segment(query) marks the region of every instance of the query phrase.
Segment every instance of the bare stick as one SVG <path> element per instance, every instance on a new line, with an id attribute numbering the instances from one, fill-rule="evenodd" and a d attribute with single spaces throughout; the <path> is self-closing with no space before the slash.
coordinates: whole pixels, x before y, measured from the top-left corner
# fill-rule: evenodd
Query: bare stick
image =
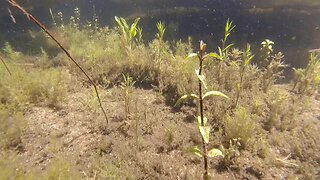
<path id="1" fill-rule="evenodd" d="M 38 26 L 58 45 L 65 53 L 69 58 L 81 71 L 87 78 L 94 88 L 95 92 L 99 102 L 100 107 L 104 115 L 107 122 L 108 124 L 108 119 L 105 111 L 102 105 L 102 103 L 96 86 L 92 79 L 81 66 L 70 54 L 61 44 L 49 31 L 45 26 L 36 19 L 33 15 L 28 12 L 22 7 L 14 0 L 7 0 L 11 6 L 15 7 L 25 14 L 30 21 L 32 21 Z"/>
<path id="2" fill-rule="evenodd" d="M 0 56 L 0 59 L 5 67 L 7 71 L 10 75 L 11 77 L 12 74 L 8 67 L 2 58 Z"/>

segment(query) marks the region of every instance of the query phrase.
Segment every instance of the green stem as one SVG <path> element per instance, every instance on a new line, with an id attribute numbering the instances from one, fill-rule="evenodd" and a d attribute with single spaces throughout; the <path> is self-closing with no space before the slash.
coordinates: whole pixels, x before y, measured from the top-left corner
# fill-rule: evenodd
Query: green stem
<path id="1" fill-rule="evenodd" d="M 222 62 L 224 61 L 220 61 L 219 63 L 218 70 L 218 85 L 220 88 L 221 85 L 221 80 L 222 82 L 221 77 L 221 76 Z"/>
<path id="2" fill-rule="evenodd" d="M 237 92 L 237 95 L 235 105 L 235 109 L 237 107 L 240 95 L 242 89 L 243 77 L 245 69 L 245 68 L 244 66 L 240 72 L 240 77 L 239 88 Z"/>
<path id="3" fill-rule="evenodd" d="M 201 126 L 204 126 L 204 115 L 203 100 L 202 95 L 203 97 L 202 88 L 202 84 L 200 78 L 199 81 L 199 100 L 200 112 L 201 122 Z M 204 168 L 205 172 L 203 177 L 208 177 L 209 173 L 208 172 L 208 166 L 207 149 L 207 143 L 205 142 L 203 136 L 202 138 L 203 150 Z M 200 50 L 199 55 L 199 62 L 200 60 L 199 67 L 199 75 L 201 75 L 203 66 L 203 62 L 204 58 L 203 59 L 204 52 Z"/>

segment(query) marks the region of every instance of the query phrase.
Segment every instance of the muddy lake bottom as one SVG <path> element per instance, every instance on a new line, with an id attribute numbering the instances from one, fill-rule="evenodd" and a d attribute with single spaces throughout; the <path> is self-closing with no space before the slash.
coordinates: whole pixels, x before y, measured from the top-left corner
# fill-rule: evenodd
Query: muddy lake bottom
<path id="1" fill-rule="evenodd" d="M 47 107 L 32 107 L 25 115 L 28 124 L 22 135 L 22 148 L 18 154 L 18 158 L 26 169 L 32 169 L 38 172 L 44 172 L 52 161 L 59 159 L 69 163 L 75 172 L 80 173 L 83 179 L 202 179 L 202 159 L 186 151 L 196 144 L 201 144 L 201 139 L 194 124 L 194 107 L 186 106 L 178 110 L 166 104 L 163 97 L 156 91 L 137 88 L 133 89 L 130 105 L 130 113 L 126 115 L 124 106 L 123 89 L 114 86 L 114 88 L 101 90 L 103 99 L 103 104 L 106 108 L 109 124 L 107 124 L 99 108 L 88 105 L 88 99 L 87 94 L 92 90 L 85 88 L 71 92 L 68 96 L 66 104 L 59 110 L 54 110 Z M 222 158 L 218 157 L 210 160 L 210 172 L 217 179 L 280 179 L 294 177 L 301 177 L 308 180 L 301 172 L 301 165 L 306 164 L 314 170 L 309 178 L 316 179 L 320 177 L 319 170 L 319 155 L 312 161 L 303 162 L 294 158 L 289 145 L 292 139 L 291 132 L 270 131 L 267 141 L 274 141 L 275 137 L 288 140 L 272 146 L 268 150 L 277 158 L 272 160 L 267 158 L 263 159 L 247 151 L 242 151 L 241 156 L 237 159 L 238 167 L 223 168 L 221 164 Z M 311 149 L 307 152 L 318 154 L 319 150 L 319 136 L 320 125 L 319 120 L 320 108 L 320 100 L 313 99 L 307 111 L 298 115 L 300 127 L 308 126 L 313 127 L 314 137 L 304 142 L 299 142 L 307 147 L 314 142 L 318 149 Z M 301 137 L 300 141 L 305 141 Z"/>

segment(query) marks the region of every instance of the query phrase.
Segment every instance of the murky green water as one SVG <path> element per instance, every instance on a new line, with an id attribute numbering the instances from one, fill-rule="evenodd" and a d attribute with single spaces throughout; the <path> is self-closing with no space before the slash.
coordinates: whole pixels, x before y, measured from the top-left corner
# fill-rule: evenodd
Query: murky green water
<path id="1" fill-rule="evenodd" d="M 116 15 L 132 19 L 136 17 L 142 17 L 141 24 L 143 28 L 146 41 L 154 37 L 155 31 L 155 23 L 160 20 L 164 21 L 167 27 L 167 33 L 165 39 L 170 40 L 185 39 L 191 35 L 195 41 L 199 39 L 205 39 L 213 49 L 222 36 L 223 28 L 225 22 L 229 17 L 236 25 L 236 29 L 231 38 L 234 42 L 238 43 L 243 46 L 248 42 L 254 46 L 258 47 L 261 41 L 265 39 L 272 39 L 276 44 L 275 49 L 284 52 L 286 56 L 286 62 L 296 66 L 300 66 L 305 64 L 308 50 L 320 47 L 320 9 L 320 0 L 270 0 L 266 1 L 256 0 L 205 0 L 201 1 L 197 0 L 93 0 L 89 1 L 85 0 L 69 1 L 50 1 L 30 0 L 23 3 L 38 17 L 47 24 L 51 25 L 51 19 L 49 13 L 49 8 L 52 8 L 54 12 L 62 11 L 66 17 L 72 14 L 72 10 L 76 7 L 80 7 L 82 19 L 91 20 L 94 10 L 99 17 L 100 24 L 114 26 L 113 17 Z M 6 41 L 14 41 L 22 35 L 17 36 L 17 32 L 23 32 L 28 30 L 28 28 L 33 28 L 20 13 L 13 11 L 18 24 L 13 24 L 8 14 L 6 1 L 0 2 L 0 25 L 1 37 L 0 43 L 2 44 Z"/>

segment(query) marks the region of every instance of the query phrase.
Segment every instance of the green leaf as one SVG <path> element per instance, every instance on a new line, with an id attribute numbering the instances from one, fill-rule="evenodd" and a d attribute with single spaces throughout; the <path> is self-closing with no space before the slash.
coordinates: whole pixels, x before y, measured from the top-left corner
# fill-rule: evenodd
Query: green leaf
<path id="1" fill-rule="evenodd" d="M 209 126 L 199 126 L 199 129 L 202 136 L 205 142 L 205 143 L 209 143 L 210 128 Z"/>
<path id="2" fill-rule="evenodd" d="M 190 147 L 189 152 L 193 153 L 198 156 L 200 157 L 204 156 L 201 154 L 203 154 L 201 150 L 196 146 L 195 146 L 191 148 Z"/>
<path id="3" fill-rule="evenodd" d="M 117 21 L 118 27 L 122 32 L 123 33 L 125 33 L 125 30 L 123 25 L 122 22 L 119 17 L 115 16 L 115 18 L 114 16 L 116 23 Z"/>
<path id="4" fill-rule="evenodd" d="M 135 28 L 131 26 L 130 33 L 130 37 L 129 35 L 130 39 L 131 39 L 136 36 L 137 33 L 136 28 Z"/>
<path id="5" fill-rule="evenodd" d="M 119 26 L 123 24 L 121 23 L 119 17 L 115 16 L 114 18 L 115 20 Z"/>
<path id="6" fill-rule="evenodd" d="M 187 58 L 197 57 L 199 55 L 196 53 L 192 53 L 188 55 Z"/>
<path id="7" fill-rule="evenodd" d="M 201 82 L 205 89 L 207 89 L 207 86 L 205 80 L 205 76 L 203 75 L 199 75 L 199 70 L 196 69 L 195 72 L 198 78 Z"/>
<path id="8" fill-rule="evenodd" d="M 219 53 L 220 56 L 223 57 L 223 55 L 222 51 L 220 47 L 218 47 Z"/>
<path id="9" fill-rule="evenodd" d="M 223 51 L 226 51 L 234 45 L 235 44 L 229 44 L 229 45 L 225 47 Z"/>
<path id="10" fill-rule="evenodd" d="M 204 57 L 204 58 L 208 57 L 212 57 L 218 59 L 218 60 L 222 60 L 222 57 L 216 53 L 211 52 L 211 53 L 206 54 Z"/>
<path id="11" fill-rule="evenodd" d="M 198 116 L 197 119 L 198 125 L 201 126 L 202 125 L 201 121 L 202 123 L 201 118 L 201 116 Z M 207 122 L 207 118 L 205 116 L 203 119 L 204 123 L 202 124 L 205 126 Z"/>
<path id="12" fill-rule="evenodd" d="M 130 39 L 131 39 L 136 36 L 137 32 L 137 25 L 140 19 L 141 18 L 136 18 L 133 24 L 131 25 L 130 30 Z"/>
<path id="13" fill-rule="evenodd" d="M 222 93 L 218 91 L 208 91 L 210 92 L 206 92 L 203 97 L 202 99 L 204 99 L 211 96 L 220 96 L 228 99 L 229 97 Z"/>
<path id="14" fill-rule="evenodd" d="M 193 94 L 186 94 L 188 95 L 184 95 L 177 100 L 175 104 L 175 106 L 180 106 L 182 103 L 191 98 L 194 99 L 199 99 L 199 97 L 197 95 Z"/>
<path id="15" fill-rule="evenodd" d="M 129 31 L 129 27 L 125 19 L 121 17 L 120 18 L 120 19 L 124 28 L 126 33 L 130 32 Z"/>
<path id="16" fill-rule="evenodd" d="M 223 153 L 218 149 L 214 149 L 216 148 L 212 149 L 208 152 L 207 156 L 213 158 L 213 157 L 222 156 L 224 157 Z"/>
<path id="17" fill-rule="evenodd" d="M 245 67 L 246 66 L 250 63 L 254 56 L 255 55 L 249 55 L 251 56 L 247 57 L 247 60 L 246 58 L 244 65 L 245 63 Z"/>

